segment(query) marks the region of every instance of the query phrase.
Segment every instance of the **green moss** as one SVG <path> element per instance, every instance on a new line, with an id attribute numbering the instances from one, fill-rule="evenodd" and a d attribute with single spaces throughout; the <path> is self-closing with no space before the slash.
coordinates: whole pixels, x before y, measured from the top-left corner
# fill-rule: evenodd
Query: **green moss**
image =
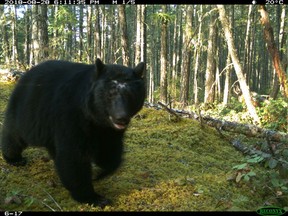
<path id="1" fill-rule="evenodd" d="M 252 189 L 251 183 L 242 183 L 236 184 L 226 179 L 233 174 L 232 167 L 242 162 L 243 156 L 224 140 L 220 138 L 215 130 L 206 126 L 201 128 L 198 122 L 187 119 L 177 121 L 166 112 L 143 108 L 141 112 L 133 119 L 125 137 L 125 151 L 123 165 L 115 174 L 99 182 L 95 182 L 95 190 L 113 201 L 113 205 L 104 207 L 103 211 L 198 211 L 249 210 L 254 211 L 264 204 L 263 194 Z M 24 153 L 28 160 L 27 166 L 21 167 L 8 166 L 0 155 L 0 210 L 20 210 L 43 211 L 60 210 L 57 204 L 65 211 L 102 211 L 102 209 L 73 201 L 68 192 L 62 185 L 55 171 L 53 161 L 49 160 L 46 150 L 29 148 Z M 0 122 L 3 122 L 3 114 L 11 89 L 11 85 L 1 84 L 0 97 Z M 5 204 L 5 199 L 15 196 L 20 199 L 20 203 L 9 202 Z"/>

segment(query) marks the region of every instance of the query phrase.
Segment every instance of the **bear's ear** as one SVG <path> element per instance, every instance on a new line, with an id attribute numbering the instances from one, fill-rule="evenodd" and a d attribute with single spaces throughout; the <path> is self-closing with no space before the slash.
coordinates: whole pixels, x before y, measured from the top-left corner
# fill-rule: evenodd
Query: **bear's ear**
<path id="1" fill-rule="evenodd" d="M 96 60 L 96 68 L 95 79 L 97 79 L 101 74 L 105 66 L 105 65 L 98 57 Z"/>
<path id="2" fill-rule="evenodd" d="M 145 65 L 144 62 L 140 62 L 134 69 L 135 73 L 139 78 L 143 78 L 143 74 Z"/>

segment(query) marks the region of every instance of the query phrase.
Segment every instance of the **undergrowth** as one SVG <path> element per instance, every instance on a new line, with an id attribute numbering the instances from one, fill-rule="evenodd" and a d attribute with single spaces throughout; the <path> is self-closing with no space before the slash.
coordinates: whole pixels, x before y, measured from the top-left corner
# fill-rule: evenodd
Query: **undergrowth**
<path id="1" fill-rule="evenodd" d="M 188 119 L 177 120 L 165 111 L 143 108 L 139 114 L 133 119 L 125 137 L 125 148 L 124 161 L 120 169 L 113 175 L 103 180 L 94 183 L 95 191 L 100 194 L 112 200 L 113 204 L 102 209 L 84 204 L 80 204 L 73 200 L 66 189 L 62 185 L 55 171 L 53 161 L 49 159 L 46 150 L 38 148 L 29 148 L 23 154 L 28 160 L 28 164 L 23 167 L 16 167 L 8 165 L 0 155 L 0 210 L 7 211 L 135 211 L 255 211 L 268 203 L 282 207 L 287 206 L 283 202 L 272 198 L 276 196 L 270 185 L 264 182 L 269 179 L 269 171 L 258 163 L 249 163 L 241 168 L 237 167 L 247 159 L 228 142 L 219 136 L 216 130 L 205 125 L 201 127 L 198 122 Z M 6 106 L 12 85 L 0 84 L 0 122 L 3 123 L 3 113 Z M 237 178 L 239 172 L 247 174 L 250 172 L 249 179 L 245 176 Z M 251 174 L 251 167 L 256 175 Z M 96 166 L 93 172 L 97 172 Z"/>

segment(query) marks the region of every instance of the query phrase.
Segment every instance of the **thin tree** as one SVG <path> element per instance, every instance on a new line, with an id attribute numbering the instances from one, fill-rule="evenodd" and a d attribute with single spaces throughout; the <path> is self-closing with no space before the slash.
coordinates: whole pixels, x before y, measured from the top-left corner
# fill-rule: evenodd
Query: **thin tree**
<path id="1" fill-rule="evenodd" d="M 231 65 L 231 61 L 230 54 L 228 53 L 226 61 L 226 68 L 224 68 L 225 72 L 224 90 L 223 95 L 223 104 L 226 105 L 227 105 L 230 97 L 231 78 L 231 72 L 232 68 Z"/>
<path id="2" fill-rule="evenodd" d="M 284 68 L 281 61 L 280 56 L 279 50 L 277 49 L 276 44 L 274 40 L 273 29 L 270 23 L 269 19 L 269 15 L 264 4 L 259 6 L 259 10 L 261 17 L 261 24 L 263 25 L 264 29 L 264 37 L 266 44 L 267 42 L 267 47 L 272 59 L 273 65 L 278 76 L 284 97 L 288 98 L 288 82 L 285 73 Z"/>
<path id="3" fill-rule="evenodd" d="M 198 80 L 197 82 L 198 73 L 200 62 L 199 63 L 200 57 L 200 55 L 202 47 L 202 27 L 203 7 L 204 6 L 200 5 L 199 16 L 198 21 L 199 25 L 198 30 L 197 42 L 195 46 L 194 53 L 194 72 L 193 87 L 194 103 L 197 105 L 199 103 L 198 94 Z"/>
<path id="4" fill-rule="evenodd" d="M 142 9 L 141 6 L 143 5 L 137 5 L 136 8 L 136 14 L 137 12 L 136 17 L 137 17 L 136 20 L 136 34 L 135 51 L 135 61 L 134 61 L 137 65 L 137 62 L 140 62 L 141 58 L 141 32 L 142 34 L 141 29 L 141 23 L 142 19 L 141 21 L 142 16 L 141 9 Z"/>
<path id="5" fill-rule="evenodd" d="M 7 26 L 6 24 L 7 20 L 7 16 L 5 15 L 4 6 L 0 7 L 0 22 L 2 34 L 2 56 L 3 56 L 5 60 L 4 63 L 9 66 L 10 60 L 9 56 L 10 56 L 9 42 L 8 37 L 9 39 Z"/>
<path id="6" fill-rule="evenodd" d="M 101 51 L 101 34 L 100 21 L 99 16 L 100 18 L 100 11 L 98 6 L 96 7 L 95 8 L 95 19 L 94 24 L 95 22 L 94 40 L 94 54 L 96 58 L 101 58 L 102 60 Z"/>
<path id="7" fill-rule="evenodd" d="M 47 23 L 48 19 L 47 14 L 47 5 L 43 5 L 38 9 L 40 10 L 39 13 L 39 61 L 42 61 L 47 58 L 49 54 L 48 49 L 48 27 Z"/>
<path id="8" fill-rule="evenodd" d="M 32 9 L 31 18 L 32 22 L 31 35 L 32 33 L 31 44 L 30 61 L 29 66 L 36 65 L 39 63 L 39 35 L 38 20 L 39 18 L 38 13 L 39 13 L 38 9 L 41 8 L 36 5 L 32 5 Z"/>
<path id="9" fill-rule="evenodd" d="M 167 31 L 168 19 L 166 15 L 167 9 L 167 5 L 163 5 L 162 7 L 163 15 L 161 18 L 161 44 L 160 63 L 160 101 L 166 103 L 167 103 Z"/>
<path id="10" fill-rule="evenodd" d="M 80 62 L 82 61 L 83 55 L 83 17 L 84 19 L 83 11 L 84 7 L 83 5 L 79 5 L 79 49 L 78 54 Z"/>
<path id="11" fill-rule="evenodd" d="M 215 92 L 215 87 L 214 83 L 215 79 L 216 63 L 216 47 L 217 31 L 217 27 L 216 23 L 217 19 L 215 12 L 214 14 L 210 16 L 209 35 L 207 51 L 207 63 L 205 75 L 205 88 L 204 103 L 212 103 L 214 102 Z"/>
<path id="12" fill-rule="evenodd" d="M 189 5 L 186 5 L 184 9 L 185 24 L 183 35 L 183 48 L 182 63 L 181 80 L 180 97 L 180 101 L 182 105 L 182 107 L 185 107 L 188 103 L 189 86 L 190 70 L 191 47 L 192 37 L 192 24 L 193 6 Z"/>
<path id="13" fill-rule="evenodd" d="M 93 8 L 91 4 L 88 8 L 87 6 L 87 40 L 86 44 L 87 60 L 88 63 L 92 63 L 92 51 L 91 53 L 92 49 L 92 38 L 93 34 L 92 21 L 92 15 L 94 10 L 92 10 Z"/>
<path id="14" fill-rule="evenodd" d="M 251 17 L 253 5 L 250 5 L 249 8 L 247 21 L 246 34 L 245 38 L 244 53 L 244 70 L 246 73 L 246 82 L 249 83 L 250 77 L 249 69 L 248 65 L 250 52 L 250 41 L 251 23 Z"/>
<path id="15" fill-rule="evenodd" d="M 258 116 L 255 108 L 253 104 L 252 103 L 252 99 L 251 99 L 249 87 L 246 82 L 243 69 L 241 65 L 236 51 L 230 25 L 228 20 L 226 16 L 226 12 L 224 6 L 222 5 L 217 5 L 218 10 L 219 12 L 219 16 L 224 32 L 225 37 L 227 42 L 228 48 L 234 67 L 243 95 L 248 111 L 256 124 L 260 124 L 260 120 Z"/>
<path id="16" fill-rule="evenodd" d="M 14 65 L 18 65 L 19 61 L 18 51 L 18 47 L 17 30 L 16 32 L 17 26 L 17 22 L 16 24 L 17 18 L 17 14 L 16 5 L 14 5 L 10 7 L 12 7 L 11 14 L 11 22 L 12 40 L 12 50 L 11 61 L 12 61 Z"/>
<path id="17" fill-rule="evenodd" d="M 131 65 L 130 62 L 128 50 L 128 44 L 127 27 L 126 18 L 125 9 L 125 5 L 119 5 L 119 20 L 121 36 L 122 55 L 123 63 L 124 65 L 129 66 Z"/>

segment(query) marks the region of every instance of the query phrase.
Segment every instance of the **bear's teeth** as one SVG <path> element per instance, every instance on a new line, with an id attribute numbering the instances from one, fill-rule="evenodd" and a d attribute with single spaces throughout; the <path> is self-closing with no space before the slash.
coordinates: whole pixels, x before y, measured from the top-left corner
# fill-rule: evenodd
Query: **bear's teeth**
<path id="1" fill-rule="evenodd" d="M 126 128 L 126 125 L 124 125 L 113 123 L 114 127 L 118 129 L 121 129 L 122 130 Z"/>
<path id="2" fill-rule="evenodd" d="M 116 129 L 122 130 L 126 128 L 128 126 L 125 124 L 121 124 L 115 123 L 112 117 L 110 115 L 109 118 L 111 121 L 113 125 Z"/>

